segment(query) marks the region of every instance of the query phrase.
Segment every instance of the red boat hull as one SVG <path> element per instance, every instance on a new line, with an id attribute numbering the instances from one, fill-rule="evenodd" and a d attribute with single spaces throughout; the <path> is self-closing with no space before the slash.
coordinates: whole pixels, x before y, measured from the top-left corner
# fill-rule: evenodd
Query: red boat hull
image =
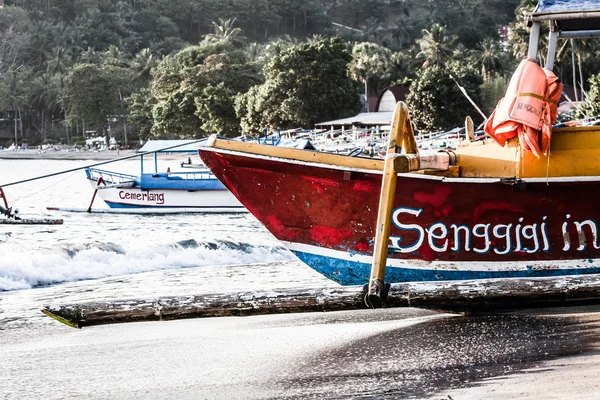
<path id="1" fill-rule="evenodd" d="M 600 194 L 600 182 L 592 178 L 576 181 L 558 178 L 548 180 L 536 179 L 514 182 L 497 179 L 447 178 L 417 174 L 398 174 L 386 277 L 387 282 L 587 274 L 600 272 L 600 246 L 598 234 L 600 211 L 595 200 Z M 346 168 L 207 148 L 199 151 L 200 157 L 215 175 L 274 236 L 285 243 L 299 258 L 318 271 L 343 284 L 362 284 L 368 282 L 370 270 L 382 177 L 381 172 Z"/>

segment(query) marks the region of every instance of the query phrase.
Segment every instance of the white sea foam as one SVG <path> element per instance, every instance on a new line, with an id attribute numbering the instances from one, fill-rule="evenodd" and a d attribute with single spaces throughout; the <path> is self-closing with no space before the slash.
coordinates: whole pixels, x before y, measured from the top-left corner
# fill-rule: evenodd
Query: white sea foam
<path id="1" fill-rule="evenodd" d="M 206 266 L 213 267 L 294 260 L 294 256 L 283 247 L 225 241 L 217 241 L 208 243 L 191 240 L 171 245 L 154 245 L 132 246 L 125 248 L 107 243 L 97 243 L 50 249 L 9 249 L 0 258 L 0 291 L 24 289 L 64 282 L 131 274 L 159 270 Z"/>

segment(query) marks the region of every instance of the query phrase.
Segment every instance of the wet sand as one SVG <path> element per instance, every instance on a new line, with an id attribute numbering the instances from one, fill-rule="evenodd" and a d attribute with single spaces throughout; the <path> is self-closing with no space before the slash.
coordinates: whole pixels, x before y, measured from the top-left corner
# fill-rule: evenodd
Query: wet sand
<path id="1" fill-rule="evenodd" d="M 46 324 L 31 333 L 2 332 L 0 374 L 0 398 L 243 399 L 530 399 L 599 399 L 600 359 L 597 354 L 599 340 L 600 310 L 597 306 L 578 309 L 561 309 L 510 314 L 466 317 L 412 309 L 367 310 L 362 311 L 218 318 L 98 326 L 76 330 L 56 323 Z"/>

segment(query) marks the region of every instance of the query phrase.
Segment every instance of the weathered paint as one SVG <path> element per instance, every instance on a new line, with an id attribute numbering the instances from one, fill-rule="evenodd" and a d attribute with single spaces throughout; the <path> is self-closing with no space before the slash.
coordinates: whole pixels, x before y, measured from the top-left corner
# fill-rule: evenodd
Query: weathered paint
<path id="1" fill-rule="evenodd" d="M 486 274 L 465 270 L 453 273 L 435 262 L 457 263 L 476 262 L 497 265 L 497 276 L 541 276 L 584 273 L 597 273 L 596 259 L 600 258 L 599 226 L 600 214 L 596 199 L 600 194 L 600 181 L 572 182 L 568 181 L 530 182 L 524 185 L 516 185 L 498 180 L 432 178 L 428 176 L 399 174 L 397 183 L 387 267 L 399 260 L 409 263 L 429 263 L 430 267 L 391 272 L 390 281 L 481 278 L 493 275 L 493 270 Z M 242 204 L 280 240 L 314 249 L 329 249 L 345 254 L 353 254 L 372 257 L 381 180 L 381 173 L 376 171 L 352 171 L 348 180 L 343 168 L 292 162 L 288 160 L 213 149 L 202 149 L 198 152 L 205 163 Z M 361 266 L 337 267 L 346 263 L 340 258 L 326 259 L 313 249 L 304 254 L 296 253 L 310 266 L 345 284 L 367 282 Z M 502 268 L 513 262 L 539 262 L 535 268 L 513 271 Z M 581 268 L 574 264 L 581 260 L 592 260 L 592 264 Z M 572 264 L 552 262 L 572 260 Z"/>

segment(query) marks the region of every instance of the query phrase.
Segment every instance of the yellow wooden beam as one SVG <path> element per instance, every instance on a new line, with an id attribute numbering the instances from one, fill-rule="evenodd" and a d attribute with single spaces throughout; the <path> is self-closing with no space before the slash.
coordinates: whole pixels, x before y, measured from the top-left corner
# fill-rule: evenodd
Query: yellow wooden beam
<path id="1" fill-rule="evenodd" d="M 391 219 L 396 188 L 397 174 L 394 167 L 396 155 L 400 153 L 401 149 L 398 144 L 403 143 L 407 133 L 407 128 L 410 124 L 407 106 L 402 102 L 398 102 L 394 112 L 388 142 L 387 155 L 384 163 L 382 185 L 379 204 L 374 247 L 374 254 L 369 283 L 368 292 L 366 298 L 368 304 L 372 307 L 377 307 L 381 306 L 386 297 L 384 277 L 385 278 Z"/>
<path id="2" fill-rule="evenodd" d="M 231 140 L 217 138 L 215 134 L 208 139 L 207 146 L 227 150 L 292 160 L 315 163 L 325 164 L 351 168 L 371 170 L 383 170 L 383 160 L 371 158 L 352 157 L 316 151 L 312 151 L 261 144 Z"/>

